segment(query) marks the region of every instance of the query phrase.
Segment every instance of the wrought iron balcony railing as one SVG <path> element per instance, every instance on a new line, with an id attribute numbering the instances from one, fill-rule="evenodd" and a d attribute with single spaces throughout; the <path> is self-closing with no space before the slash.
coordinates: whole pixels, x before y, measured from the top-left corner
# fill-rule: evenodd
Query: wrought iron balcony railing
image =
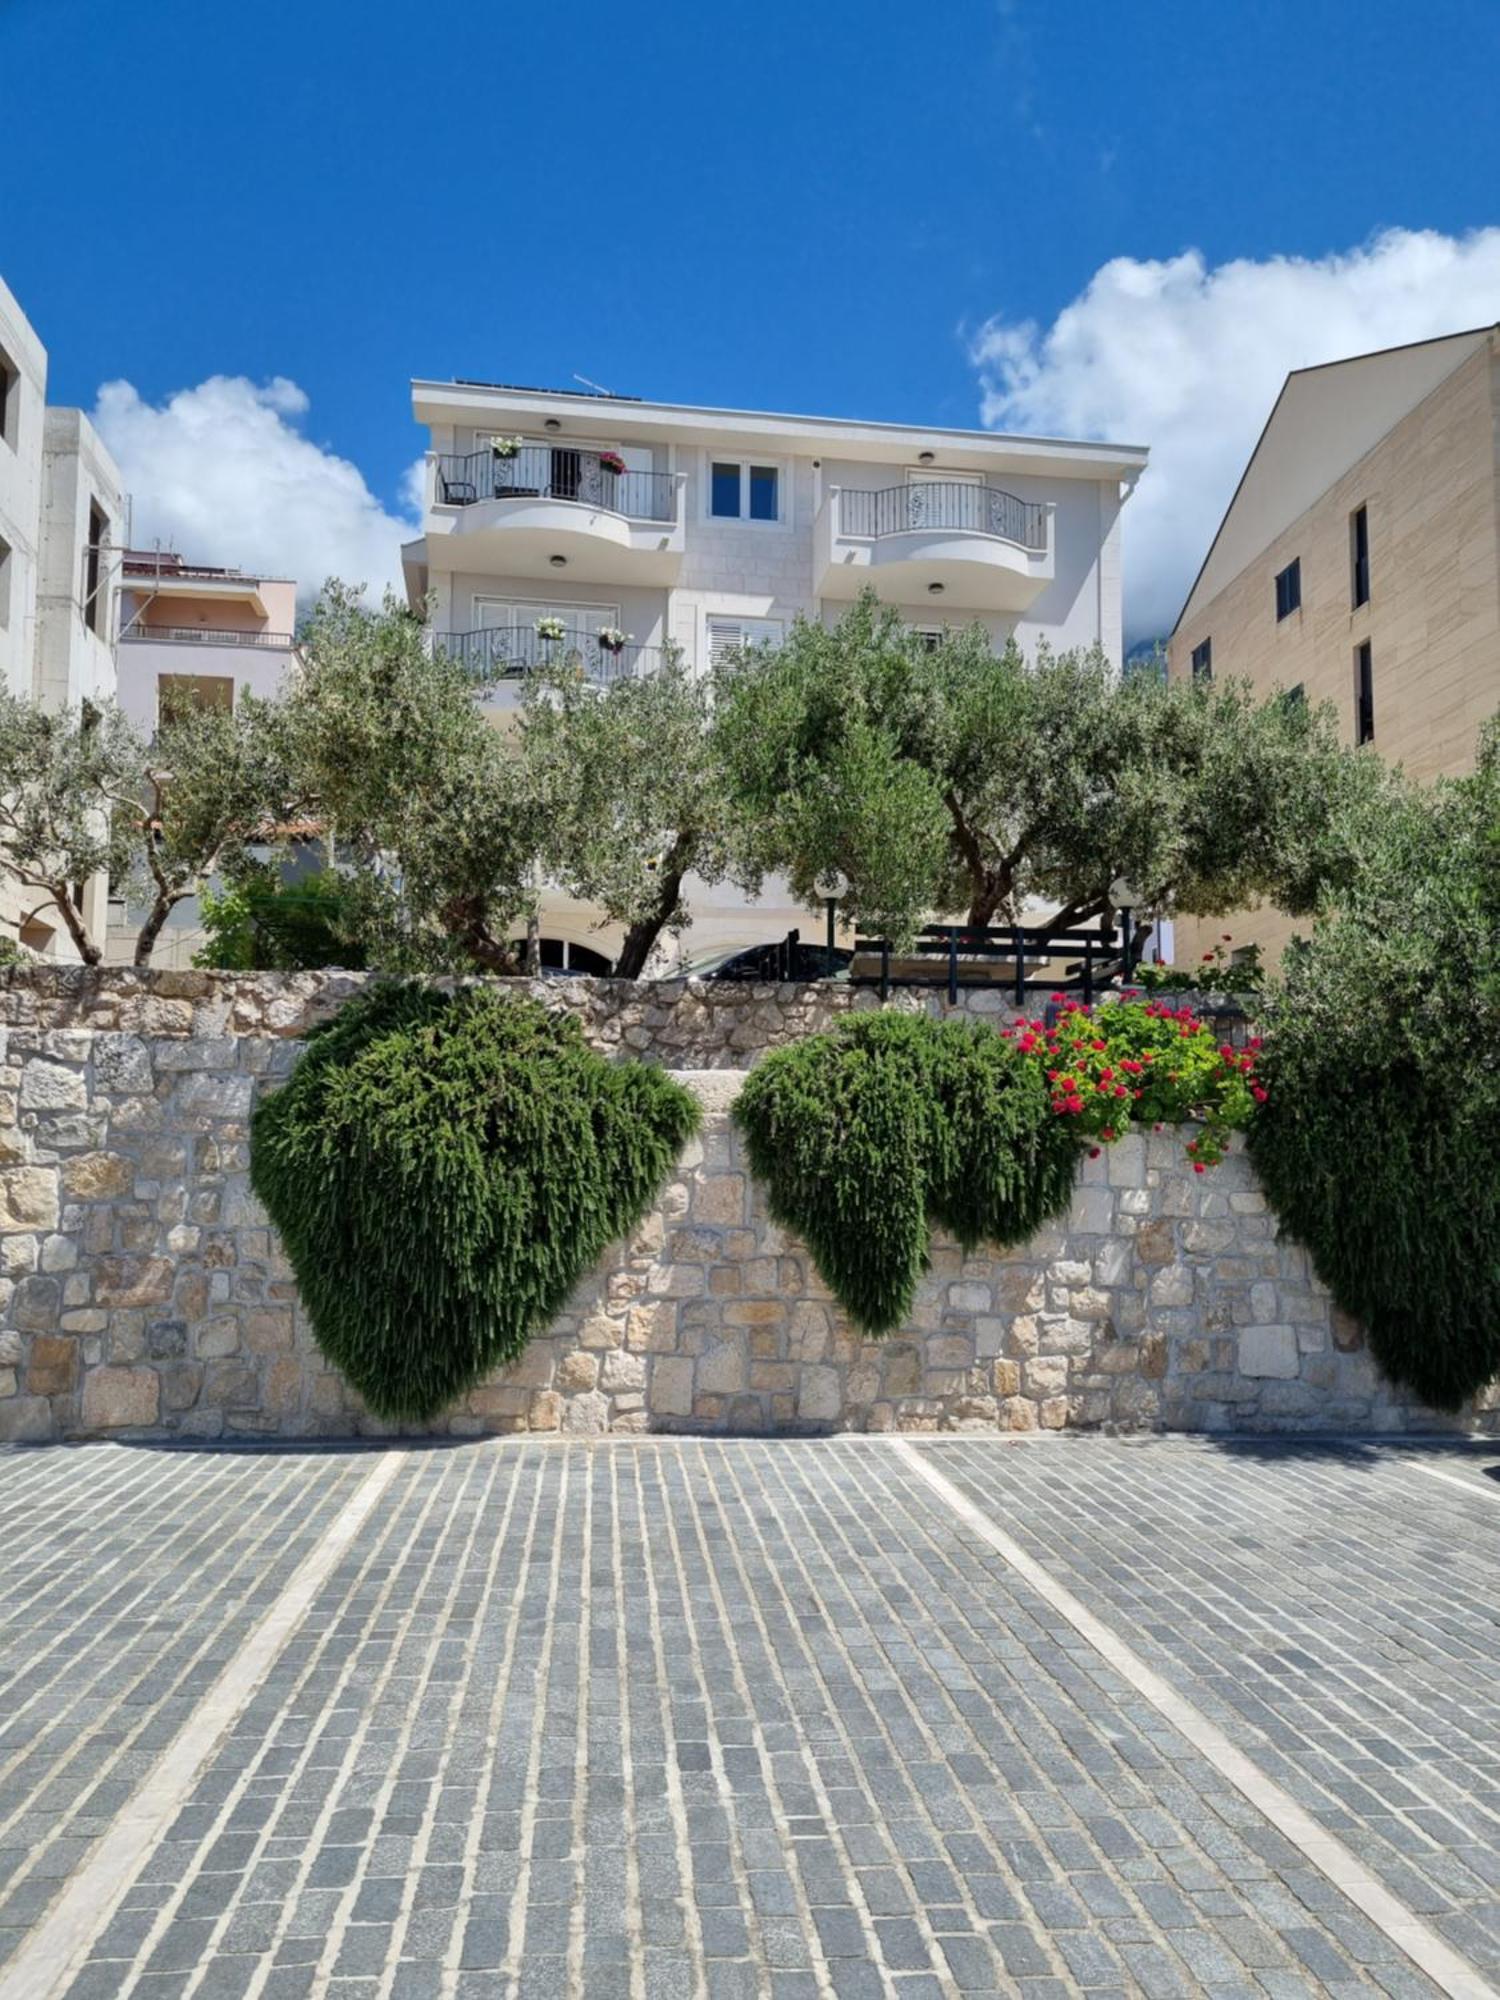
<path id="1" fill-rule="evenodd" d="M 670 522 L 676 519 L 677 477 L 664 473 L 614 469 L 606 462 L 610 454 L 561 446 L 522 446 L 507 458 L 487 448 L 465 454 L 438 454 L 436 496 L 439 504 L 463 506 L 494 499 L 545 498 L 575 502 L 637 520 Z"/>
<path id="2" fill-rule="evenodd" d="M 433 636 L 434 646 L 462 664 L 479 684 L 519 680 L 542 668 L 568 668 L 582 673 L 590 682 L 601 685 L 625 678 L 642 677 L 658 670 L 666 657 L 663 648 L 628 641 L 617 651 L 602 645 L 594 632 L 569 629 L 561 640 L 545 639 L 528 628 L 487 628 L 461 633 L 440 633 Z"/>
<path id="3" fill-rule="evenodd" d="M 980 533 L 1015 544 L 1030 552 L 1043 553 L 1047 546 L 1047 509 L 1043 503 L 1028 502 L 1002 489 L 974 483 L 935 480 L 920 481 L 876 491 L 843 488 L 840 497 L 840 531 L 849 536 L 875 538 L 930 529 Z"/>
<path id="4" fill-rule="evenodd" d="M 121 643 L 145 642 L 262 648 L 276 650 L 289 650 L 295 643 L 294 634 L 251 629 L 154 627 L 136 624 L 120 633 Z"/>

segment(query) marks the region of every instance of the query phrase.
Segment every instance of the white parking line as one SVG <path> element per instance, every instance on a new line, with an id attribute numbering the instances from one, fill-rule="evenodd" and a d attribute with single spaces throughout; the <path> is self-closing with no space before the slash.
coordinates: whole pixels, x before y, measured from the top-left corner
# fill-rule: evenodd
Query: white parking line
<path id="1" fill-rule="evenodd" d="M 1399 1902 L 1339 1839 L 1330 1834 L 1278 1784 L 1265 1774 L 1215 1725 L 998 1526 L 914 1446 L 903 1439 L 897 1451 L 912 1470 L 977 1536 L 989 1545 L 1230 1783 L 1444 1992 L 1460 2000 L 1496 2000 L 1497 1989 L 1421 1919 Z"/>
<path id="2" fill-rule="evenodd" d="M 321 1539 L 303 1560 L 273 1603 L 69 1881 L 64 1891 L 3 1971 L 4 2000 L 46 2000 L 65 1991 L 145 1859 L 177 1815 L 204 1768 L 308 1610 L 314 1598 L 392 1480 L 405 1454 L 392 1450 L 382 1454 Z"/>

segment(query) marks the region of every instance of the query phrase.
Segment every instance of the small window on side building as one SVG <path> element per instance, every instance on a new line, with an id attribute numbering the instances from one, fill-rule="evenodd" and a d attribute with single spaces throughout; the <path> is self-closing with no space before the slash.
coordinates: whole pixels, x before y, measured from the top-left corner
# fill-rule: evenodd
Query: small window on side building
<path id="1" fill-rule="evenodd" d="M 1373 690 L 1373 667 L 1371 642 L 1360 643 L 1355 652 L 1355 735 L 1357 744 L 1364 745 L 1374 742 L 1375 730 Z"/>
<path id="2" fill-rule="evenodd" d="M 1276 617 L 1279 622 L 1299 609 L 1301 604 L 1300 558 L 1295 558 L 1275 578 Z"/>
<path id="3" fill-rule="evenodd" d="M 1191 651 L 1191 676 L 1194 681 L 1210 681 L 1213 675 L 1212 652 L 1212 638 L 1206 638 Z"/>
<path id="4" fill-rule="evenodd" d="M 108 593 L 104 587 L 104 562 L 108 529 L 107 517 L 96 502 L 90 502 L 88 536 L 85 558 L 83 613 L 85 623 L 97 636 L 104 636 L 104 624 Z"/>
<path id="5" fill-rule="evenodd" d="M 1370 598 L 1370 576 L 1367 508 L 1362 504 L 1351 516 L 1351 607 L 1357 609 L 1368 603 Z"/>
<path id="6" fill-rule="evenodd" d="M 16 450 L 20 395 L 20 380 L 19 371 L 4 349 L 0 347 L 0 441 L 12 449 Z"/>

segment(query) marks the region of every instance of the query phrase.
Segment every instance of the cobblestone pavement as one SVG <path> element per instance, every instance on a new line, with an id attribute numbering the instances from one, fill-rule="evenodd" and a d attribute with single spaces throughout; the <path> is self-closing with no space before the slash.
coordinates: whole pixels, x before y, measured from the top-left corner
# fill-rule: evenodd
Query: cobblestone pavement
<path id="1" fill-rule="evenodd" d="M 983 1994 L 1273 1996 L 1500 1992 L 1499 1489 L 1482 1470 L 1500 1458 L 1438 1448 L 1224 1449 L 1182 1441 L 650 1440 L 502 1441 L 437 1449 L 223 1454 L 104 1446 L 0 1453 L 0 2000 L 288 2000 L 327 1993 L 343 2000 L 718 2000 Z"/>

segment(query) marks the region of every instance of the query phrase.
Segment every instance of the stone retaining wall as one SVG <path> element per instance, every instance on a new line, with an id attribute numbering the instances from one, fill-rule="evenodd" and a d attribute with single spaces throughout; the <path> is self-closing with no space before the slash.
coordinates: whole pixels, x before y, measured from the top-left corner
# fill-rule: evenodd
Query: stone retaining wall
<path id="1" fill-rule="evenodd" d="M 513 1430 L 1054 1428 L 1101 1425 L 1252 1430 L 1429 1430 L 1440 1422 L 1379 1381 L 1357 1328 L 1335 1312 L 1298 1247 L 1281 1242 L 1243 1156 L 1200 1178 L 1187 1171 L 1180 1134 L 1130 1138 L 1085 1165 L 1070 1216 L 1011 1253 L 968 1257 L 940 1238 L 908 1328 L 880 1343 L 851 1333 L 800 1246 L 769 1222 L 728 1116 L 736 1075 L 690 1076 L 707 1106 L 704 1130 L 632 1242 L 611 1252 L 546 1337 L 432 1428 L 454 1435 Z M 92 1434 L 334 1436 L 384 1433 L 315 1350 L 279 1245 L 248 1188 L 248 1121 L 256 1091 L 291 1068 L 298 1033 L 362 982 L 354 975 L 85 974 L 11 973 L 0 991 L 0 1440 L 40 1440 Z M 621 989 L 600 980 L 543 984 L 547 999 L 579 1008 L 599 1045 L 710 1052 L 721 1069 L 852 1004 L 847 989 L 748 988 L 728 996 L 685 982 Z M 1464 1421 L 1500 1429 L 1494 1404 Z"/>

